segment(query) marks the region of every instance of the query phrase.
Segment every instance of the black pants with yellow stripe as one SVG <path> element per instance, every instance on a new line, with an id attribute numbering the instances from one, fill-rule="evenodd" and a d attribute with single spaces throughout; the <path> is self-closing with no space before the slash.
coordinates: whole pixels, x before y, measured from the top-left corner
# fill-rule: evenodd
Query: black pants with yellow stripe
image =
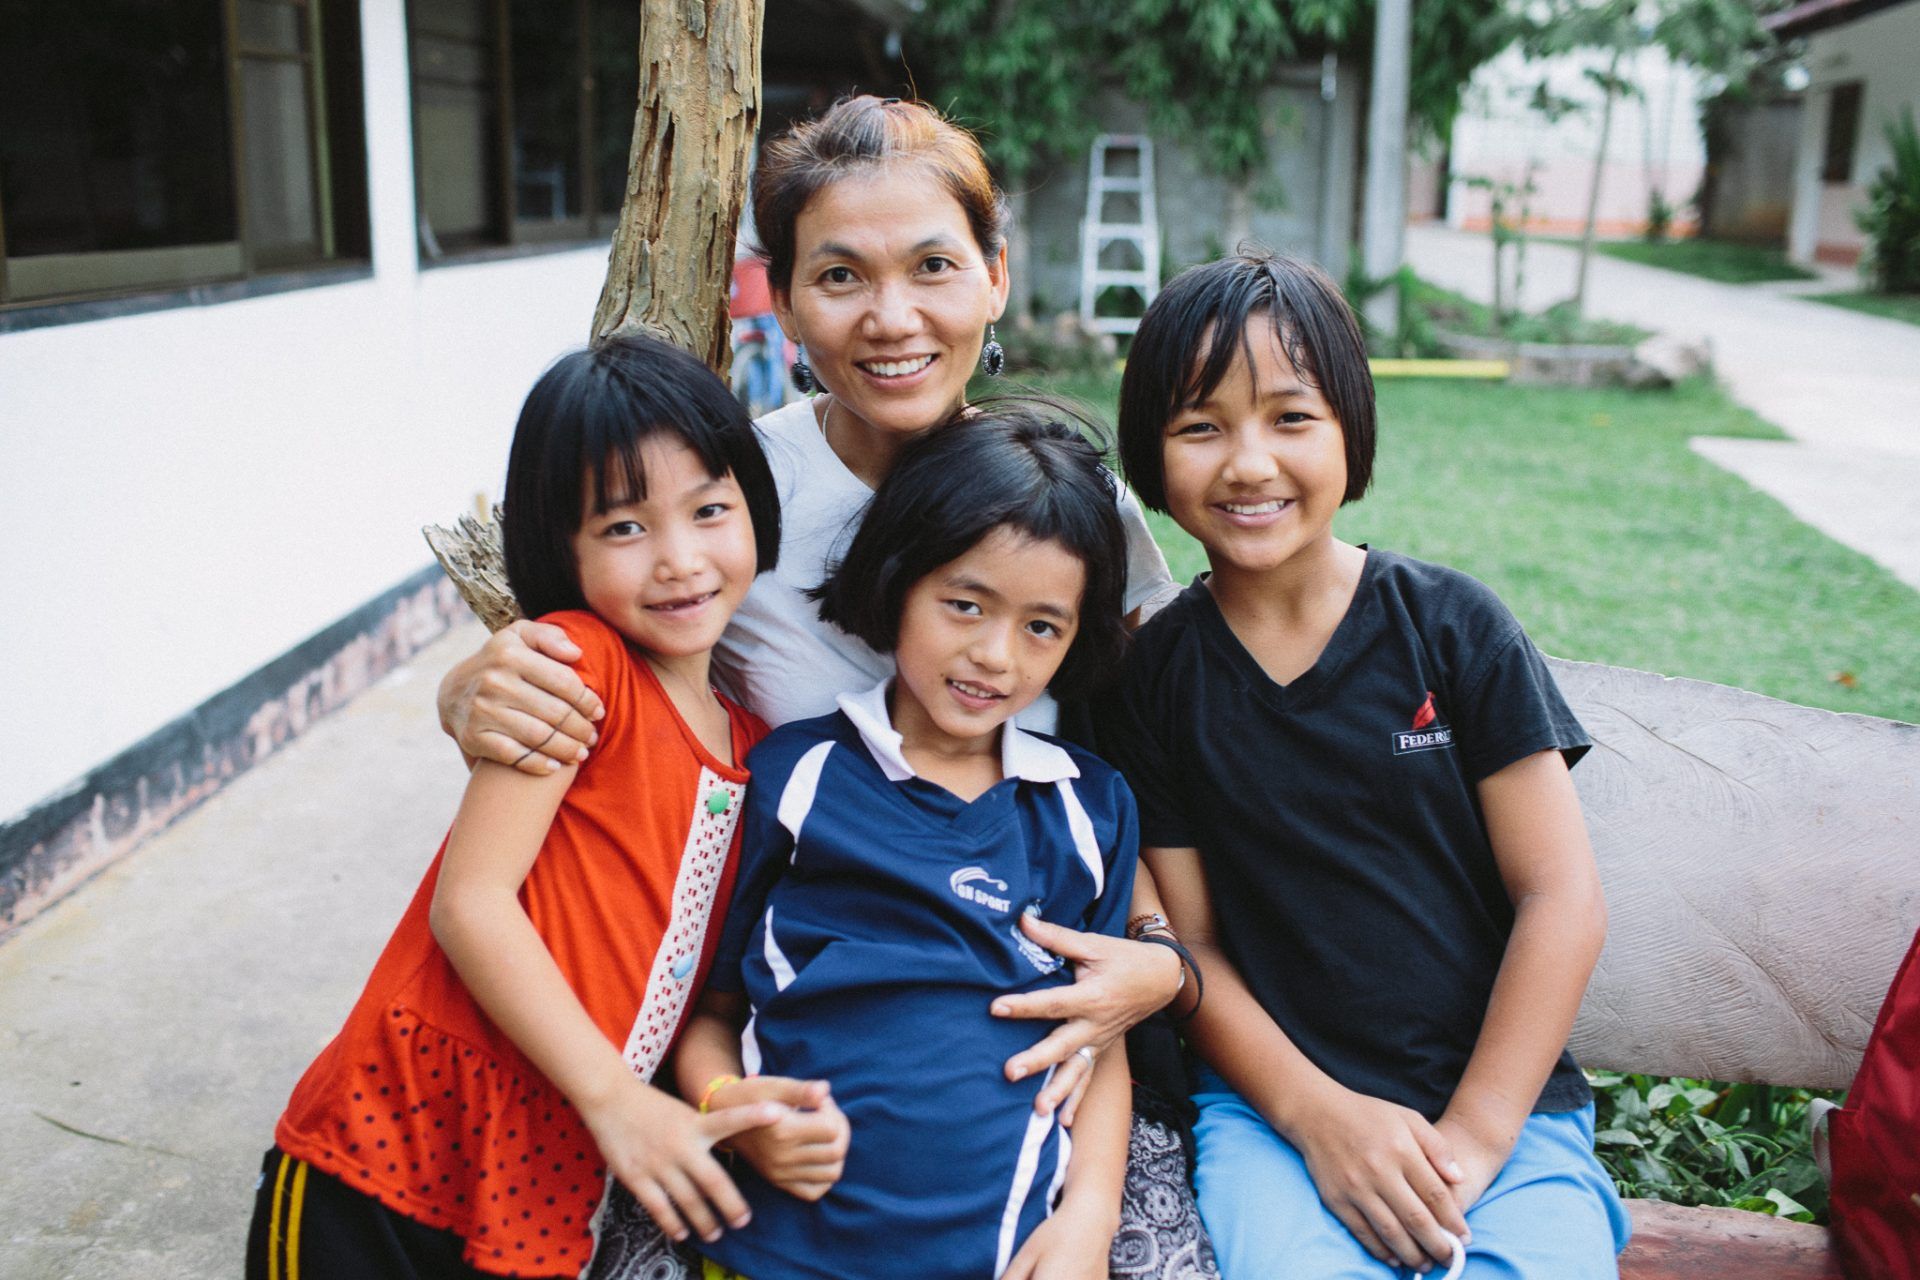
<path id="1" fill-rule="evenodd" d="M 498 1280 L 464 1263 L 462 1239 L 453 1232 L 420 1224 L 274 1147 L 264 1160 L 246 1252 L 246 1280 Z"/>

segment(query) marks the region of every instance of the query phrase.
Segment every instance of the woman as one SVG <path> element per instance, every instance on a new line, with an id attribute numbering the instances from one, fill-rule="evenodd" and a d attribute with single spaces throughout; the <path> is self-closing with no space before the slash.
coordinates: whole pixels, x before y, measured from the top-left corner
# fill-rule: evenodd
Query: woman
<path id="1" fill-rule="evenodd" d="M 865 96 L 846 100 L 766 145 L 754 177 L 753 208 L 778 322 L 803 353 L 795 374 L 823 393 L 767 414 L 757 422 L 781 493 L 783 538 L 778 571 L 758 578 L 715 654 L 732 692 L 772 725 L 830 712 L 839 694 L 869 689 L 891 671 L 889 660 L 821 620 L 805 592 L 825 579 L 829 562 L 904 443 L 961 409 L 970 376 L 982 366 L 983 344 L 1007 300 L 1006 208 L 973 137 L 921 104 Z M 443 680 L 439 702 L 443 724 L 466 753 L 544 772 L 580 757 L 591 744 L 599 702 L 567 666 L 579 656 L 559 632 L 522 621 L 498 633 Z M 1011 1079 L 1058 1067 L 1040 1103 L 1070 1107 L 1096 1053 L 1175 996 L 1184 978 L 1178 956 L 1166 947 L 1076 933 L 1035 921 L 1028 930 L 1035 941 L 1074 962 L 1078 979 L 1072 986 L 1001 1001 L 995 1014 L 1062 1021 L 1050 1035 L 1006 1064 Z M 1121 499 L 1130 550 L 1125 608 L 1134 616 L 1174 587 L 1135 499 Z M 1052 732 L 1059 709 L 1042 699 L 1020 717 L 1023 727 Z M 1152 885 L 1142 882 L 1132 909 L 1136 916 L 1160 911 Z M 996 344 L 985 349 L 990 373 L 998 368 Z"/>

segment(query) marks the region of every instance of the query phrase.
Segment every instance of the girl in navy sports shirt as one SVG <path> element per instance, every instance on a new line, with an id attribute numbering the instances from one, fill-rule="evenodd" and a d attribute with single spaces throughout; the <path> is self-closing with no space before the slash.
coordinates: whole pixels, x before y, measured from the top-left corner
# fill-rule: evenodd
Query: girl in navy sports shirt
<path id="1" fill-rule="evenodd" d="M 1128 479 L 1145 504 L 1169 514 L 1205 546 L 1212 570 L 1140 630 L 1118 692 L 1099 707 L 1099 747 L 1120 765 L 1140 798 L 1142 853 L 1179 935 L 1198 957 L 1208 993 L 1187 1029 L 1200 1058 L 1197 1184 L 1225 1280 L 1390 1277 L 1460 1261 L 1469 1276 L 1613 1277 L 1628 1225 L 1610 1182 L 1593 1156 L 1591 1093 L 1564 1046 L 1605 932 L 1605 906 L 1569 769 L 1590 744 L 1535 648 L 1490 590 L 1460 572 L 1336 539 L 1333 515 L 1368 488 L 1376 415 L 1366 350 L 1347 304 L 1319 270 L 1283 257 L 1252 252 L 1189 270 L 1160 293 L 1138 330 L 1122 386 L 1119 446 Z M 1436 492 L 1433 519 L 1473 519 Z"/>
<path id="2" fill-rule="evenodd" d="M 995 998 L 1067 983 L 1064 961 L 1032 942 L 1020 926 L 1028 914 L 1089 932 L 1120 935 L 1131 897 L 1137 842 L 1133 799 L 1117 772 L 1080 748 L 1018 728 L 1012 718 L 1046 689 L 1073 698 L 1110 675 L 1122 652 L 1125 543 L 1112 477 L 1077 429 L 1053 413 L 998 406 L 933 431 L 905 447 L 820 596 L 822 617 L 896 660 L 895 676 L 865 693 L 841 696 L 836 713 L 778 727 L 753 755 L 738 886 L 706 993 L 676 1058 L 683 1096 L 718 1109 L 755 1100 L 755 1074 L 824 1082 L 816 1111 L 843 1116 L 850 1141 L 794 1147 L 764 1131 L 735 1140 L 752 1221 L 700 1246 L 710 1262 L 761 1280 L 990 1280 L 1103 1280 L 1118 1218 L 1131 1110 L 1123 1045 L 1101 1052 L 1071 1130 L 1039 1098 L 1051 1072 L 1011 1082 L 1001 1065 L 1031 1034 L 988 1013 Z"/>

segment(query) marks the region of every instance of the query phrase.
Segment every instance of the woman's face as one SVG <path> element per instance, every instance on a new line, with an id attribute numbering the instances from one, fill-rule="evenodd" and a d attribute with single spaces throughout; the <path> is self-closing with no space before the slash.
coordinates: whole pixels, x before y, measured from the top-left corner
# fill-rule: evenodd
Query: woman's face
<path id="1" fill-rule="evenodd" d="M 978 362 L 986 325 L 1003 314 L 1008 289 L 1004 248 L 989 258 L 975 241 L 964 210 L 931 170 L 911 163 L 844 178 L 815 193 L 797 218 L 794 272 L 787 289 L 773 289 L 775 309 L 784 331 L 803 346 L 814 375 L 842 407 L 881 431 L 913 434 L 940 423 L 963 403 L 966 385 Z"/>

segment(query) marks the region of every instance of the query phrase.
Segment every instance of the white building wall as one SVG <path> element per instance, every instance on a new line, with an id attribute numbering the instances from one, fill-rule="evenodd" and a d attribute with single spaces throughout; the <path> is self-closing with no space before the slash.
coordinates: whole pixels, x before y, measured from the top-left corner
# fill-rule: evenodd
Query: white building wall
<path id="1" fill-rule="evenodd" d="M 1908 110 L 1920 121 L 1920 3 L 1908 2 L 1809 37 L 1805 65 L 1809 73 L 1807 127 L 1803 129 L 1789 251 L 1797 260 L 1808 261 L 1823 249 L 1830 258 L 1849 255 L 1864 245 L 1864 237 L 1852 219 L 1853 212 L 1864 205 L 1866 188 L 1878 171 L 1892 163 L 1886 128 Z M 1820 180 L 1831 94 L 1836 85 L 1857 81 L 1863 83 L 1859 129 L 1852 170 L 1846 182 L 1827 183 Z"/>
<path id="2" fill-rule="evenodd" d="M 1602 93 L 1585 72 L 1606 70 L 1607 55 L 1590 50 L 1536 61 L 1511 48 L 1476 71 L 1468 87 L 1450 141 L 1452 178 L 1447 219 L 1451 225 L 1485 227 L 1490 215 L 1489 193 L 1468 186 L 1465 179 L 1478 176 L 1519 183 L 1533 163 L 1538 191 L 1532 202 L 1533 221 L 1545 229 L 1575 230 L 1584 220 L 1600 133 Z M 1639 89 L 1639 97 L 1616 99 L 1597 218 L 1604 231 L 1633 231 L 1645 226 L 1649 191 L 1658 186 L 1669 203 L 1682 210 L 1677 221 L 1690 224 L 1694 215 L 1685 207 L 1697 193 L 1705 163 L 1705 146 L 1698 119 L 1699 75 L 1650 45 L 1621 60 L 1620 75 Z M 1527 104 L 1536 86 L 1544 81 L 1553 95 L 1584 105 L 1554 122 Z"/>
<path id="3" fill-rule="evenodd" d="M 405 31 L 400 0 L 362 0 L 374 274 L 370 280 L 0 335 L 0 587 L 11 621 L 0 673 L 8 746 L 0 776 L 0 822 L 25 811 L 97 765 L 432 562 L 418 529 L 471 509 L 478 493 L 497 497 L 517 406 L 542 367 L 586 338 L 607 255 L 601 247 L 420 271 L 417 265 Z"/>

